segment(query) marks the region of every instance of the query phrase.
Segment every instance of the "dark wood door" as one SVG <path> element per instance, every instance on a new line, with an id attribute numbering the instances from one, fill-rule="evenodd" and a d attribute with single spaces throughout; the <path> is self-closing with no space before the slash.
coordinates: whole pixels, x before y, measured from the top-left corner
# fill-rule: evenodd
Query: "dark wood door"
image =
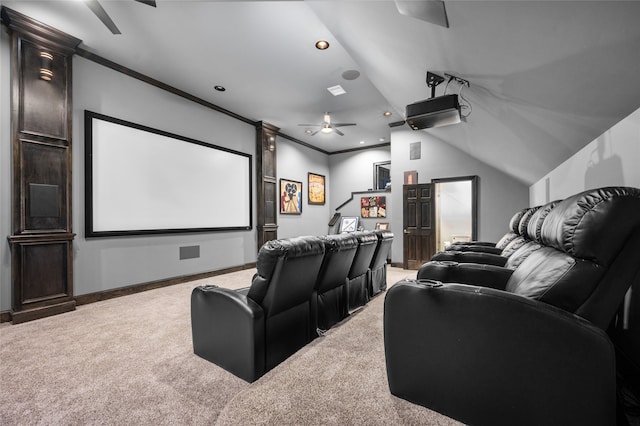
<path id="1" fill-rule="evenodd" d="M 435 184 L 428 184 L 403 185 L 403 264 L 404 269 L 416 270 L 424 263 L 430 260 L 436 251 L 435 191 Z"/>

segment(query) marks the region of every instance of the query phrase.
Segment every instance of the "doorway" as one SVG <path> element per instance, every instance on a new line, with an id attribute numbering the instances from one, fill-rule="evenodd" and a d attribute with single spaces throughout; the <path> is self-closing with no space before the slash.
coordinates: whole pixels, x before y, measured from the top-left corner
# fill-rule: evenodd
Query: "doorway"
<path id="1" fill-rule="evenodd" d="M 436 200 L 436 246 L 438 251 L 445 250 L 447 246 L 459 242 L 472 241 L 477 240 L 477 176 L 466 176 L 431 180 L 435 184 Z"/>
<path id="2" fill-rule="evenodd" d="M 447 245 L 460 241 L 477 240 L 477 176 L 463 176 L 450 178 L 432 179 L 432 183 L 427 184 L 403 185 L 403 268 L 413 270 L 417 269 L 426 262 L 438 251 L 444 250 Z"/>

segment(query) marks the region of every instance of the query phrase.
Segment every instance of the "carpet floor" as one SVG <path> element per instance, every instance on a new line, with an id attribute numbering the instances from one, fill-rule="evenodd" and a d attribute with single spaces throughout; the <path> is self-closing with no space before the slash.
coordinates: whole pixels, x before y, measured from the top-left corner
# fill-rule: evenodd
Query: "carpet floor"
<path id="1" fill-rule="evenodd" d="M 6 323 L 0 325 L 0 425 L 105 425 L 201 425 L 287 425 L 291 424 L 320 425 L 454 425 L 458 423 L 440 414 L 391 396 L 386 379 L 382 326 L 384 292 L 376 297 L 364 308 L 330 330 L 252 384 L 247 383 L 213 364 L 194 355 L 191 341 L 190 294 L 194 286 L 210 284 L 231 288 L 248 287 L 255 270 L 251 269 L 80 306 L 75 311 L 17 325 Z M 415 272 L 389 267 L 388 284 L 415 276 Z"/>

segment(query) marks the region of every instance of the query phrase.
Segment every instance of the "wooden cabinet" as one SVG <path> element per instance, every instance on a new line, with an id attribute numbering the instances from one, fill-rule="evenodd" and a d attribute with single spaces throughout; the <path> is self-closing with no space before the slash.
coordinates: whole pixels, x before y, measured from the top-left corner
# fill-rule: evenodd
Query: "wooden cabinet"
<path id="1" fill-rule="evenodd" d="M 12 235 L 8 236 L 12 258 L 12 322 L 19 323 L 75 309 L 73 294 L 73 242 L 71 197 L 72 139 L 72 56 L 80 40 L 52 28 L 8 8 L 2 8 L 2 22 L 9 30 L 12 49 L 12 106 Z"/>

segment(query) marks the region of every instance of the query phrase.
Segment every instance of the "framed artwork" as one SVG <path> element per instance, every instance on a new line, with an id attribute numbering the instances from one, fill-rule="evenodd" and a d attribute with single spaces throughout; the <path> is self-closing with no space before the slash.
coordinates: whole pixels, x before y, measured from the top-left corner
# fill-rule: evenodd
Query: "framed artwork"
<path id="1" fill-rule="evenodd" d="M 361 197 L 361 217 L 366 218 L 386 218 L 386 196 L 373 196 L 371 197 Z"/>
<path id="2" fill-rule="evenodd" d="M 303 187 L 301 182 L 285 179 L 280 179 L 280 214 L 301 214 L 302 210 L 302 193 Z"/>
<path id="3" fill-rule="evenodd" d="M 308 204 L 313 205 L 325 205 L 325 176 L 308 172 Z"/>
<path id="4" fill-rule="evenodd" d="M 387 222 L 377 222 L 375 226 L 375 230 L 388 230 L 389 228 L 389 223 Z"/>
<path id="5" fill-rule="evenodd" d="M 348 232 L 353 232 L 357 231 L 359 218 L 357 217 L 349 217 L 345 216 L 341 218 L 339 233 Z"/>

